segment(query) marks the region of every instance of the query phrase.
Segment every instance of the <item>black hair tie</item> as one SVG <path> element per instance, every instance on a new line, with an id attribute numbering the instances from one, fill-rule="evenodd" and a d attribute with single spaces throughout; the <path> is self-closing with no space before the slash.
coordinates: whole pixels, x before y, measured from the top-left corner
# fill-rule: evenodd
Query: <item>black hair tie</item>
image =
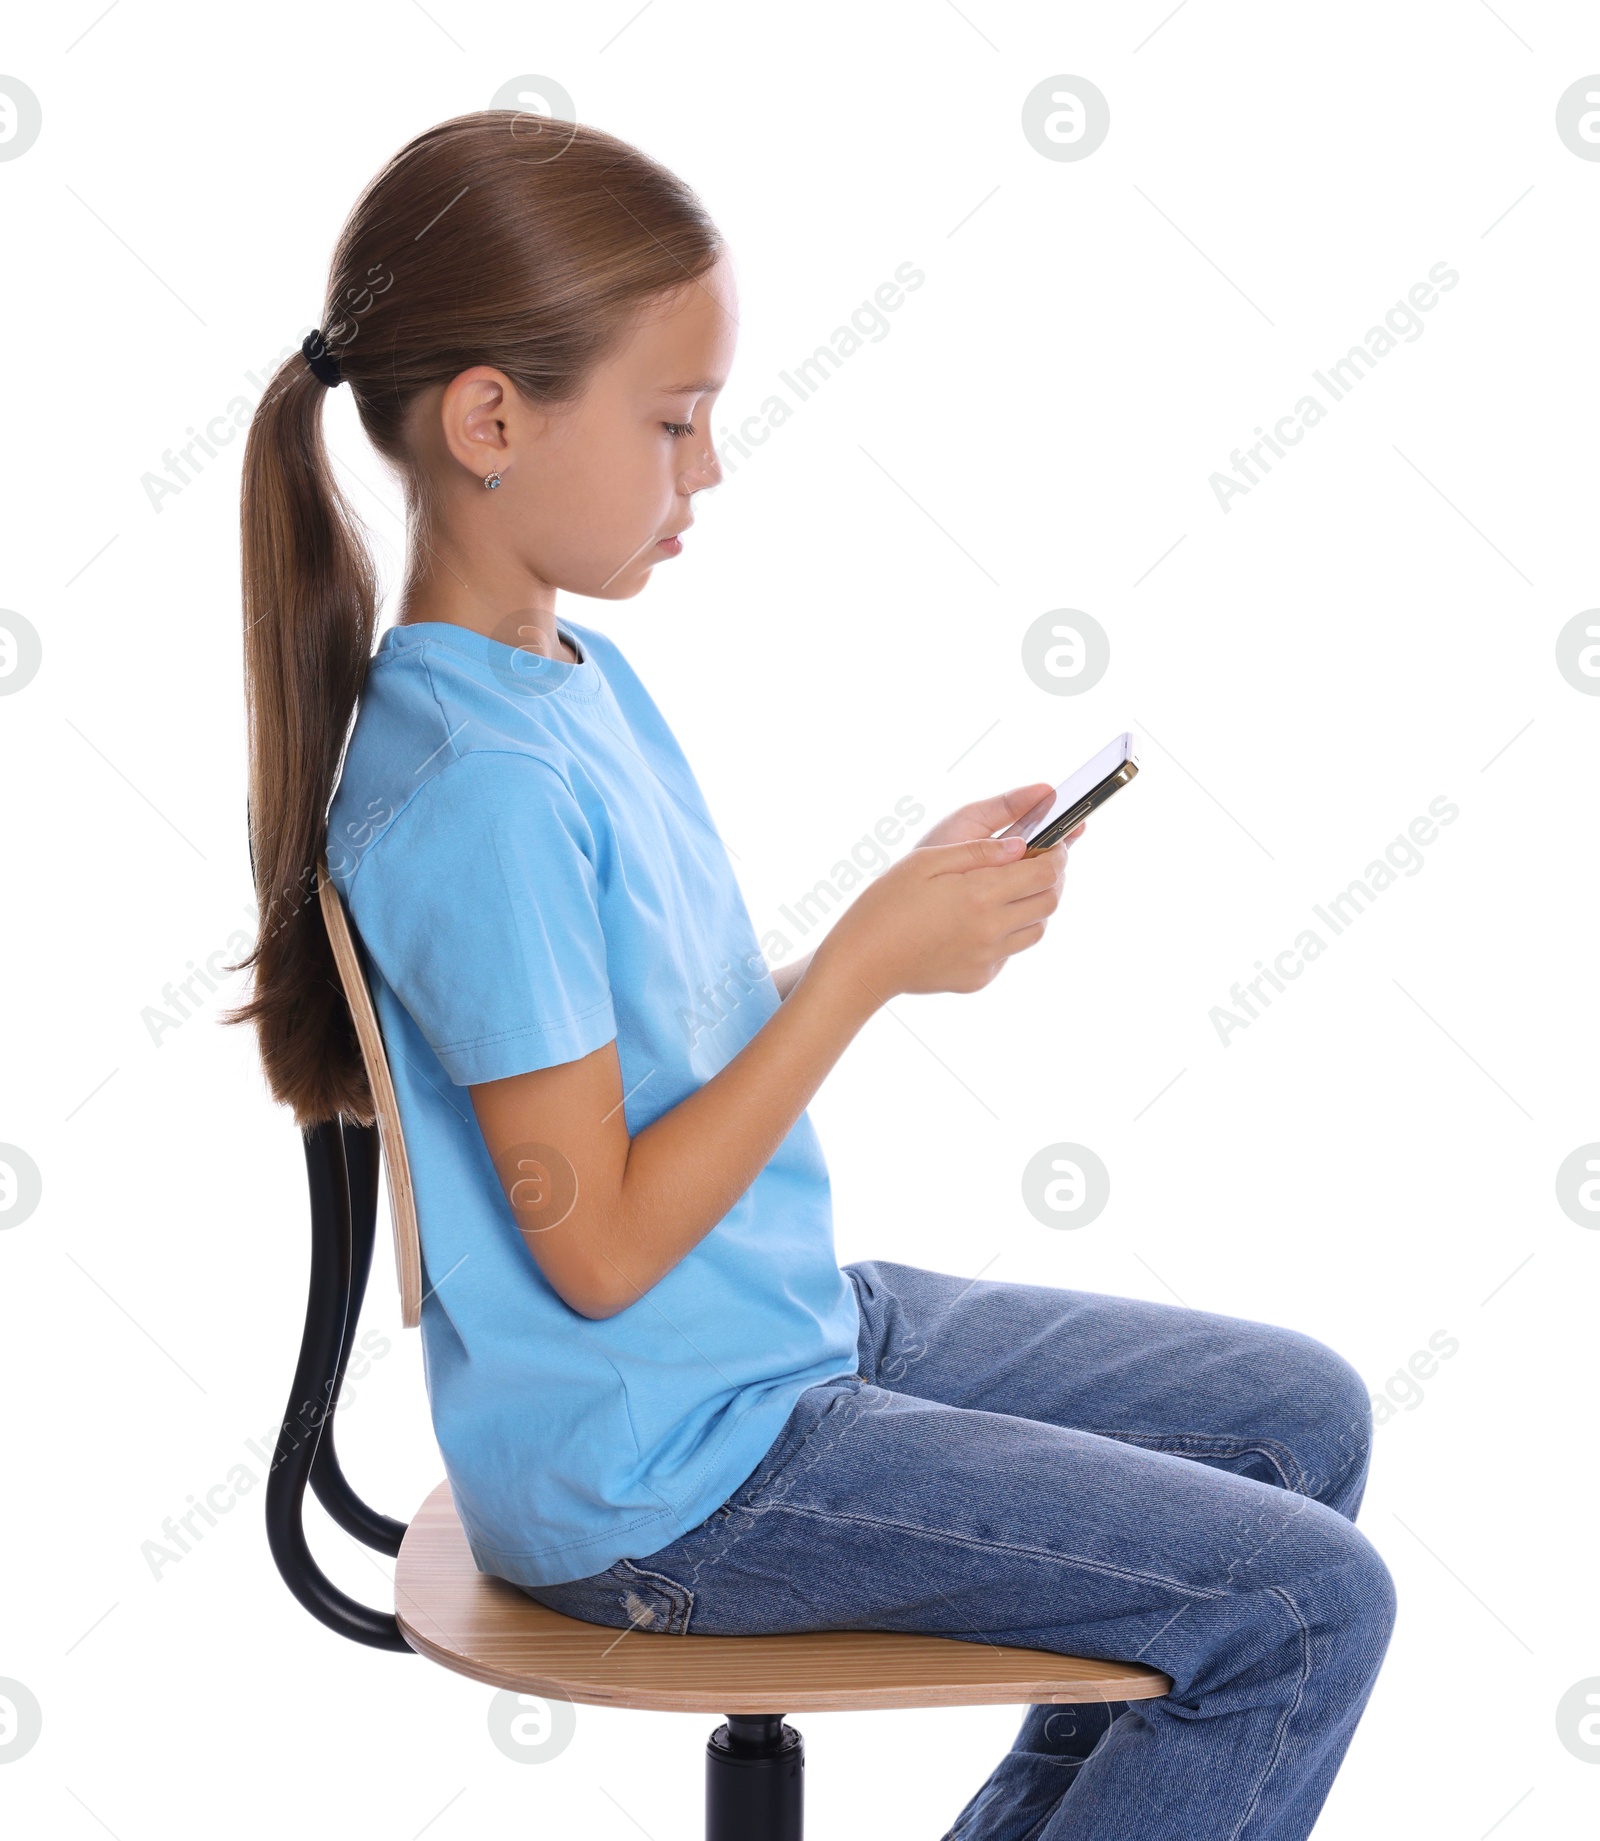
<path id="1" fill-rule="evenodd" d="M 343 381 L 339 361 L 328 349 L 324 336 L 320 330 L 315 330 L 303 341 L 301 349 L 313 374 L 325 385 L 331 388 L 339 386 Z"/>

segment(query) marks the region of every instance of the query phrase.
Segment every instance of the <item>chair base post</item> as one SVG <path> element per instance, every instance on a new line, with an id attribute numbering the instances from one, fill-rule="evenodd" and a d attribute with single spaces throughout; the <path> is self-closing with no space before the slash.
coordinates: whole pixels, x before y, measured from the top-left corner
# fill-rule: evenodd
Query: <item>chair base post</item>
<path id="1" fill-rule="evenodd" d="M 776 1714 L 731 1716 L 711 1734 L 706 1751 L 706 1841 L 802 1841 L 804 1748 L 801 1734 Z"/>

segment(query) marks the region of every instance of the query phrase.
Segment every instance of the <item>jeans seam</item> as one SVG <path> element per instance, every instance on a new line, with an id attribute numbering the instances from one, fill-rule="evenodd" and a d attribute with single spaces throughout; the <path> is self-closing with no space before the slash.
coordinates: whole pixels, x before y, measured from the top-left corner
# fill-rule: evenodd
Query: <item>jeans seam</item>
<path id="1" fill-rule="evenodd" d="M 1287 1604 L 1299 1628 L 1302 1654 L 1302 1668 L 1293 1699 L 1279 1722 L 1270 1756 L 1264 1761 L 1250 1800 L 1228 1841 L 1239 1841 L 1258 1806 L 1270 1775 L 1283 1749 L 1288 1726 L 1303 1697 L 1305 1686 L 1310 1674 L 1310 1632 L 1291 1594 L 1283 1587 L 1271 1586 L 1269 1592 Z"/>
<path id="2" fill-rule="evenodd" d="M 1097 1435 L 1160 1450 L 1172 1449 L 1172 1454 L 1181 1455 L 1177 1447 L 1195 1445 L 1210 1447 L 1210 1455 L 1238 1456 L 1253 1452 L 1260 1454 L 1277 1469 L 1284 1488 L 1299 1494 L 1310 1494 L 1304 1472 L 1288 1446 L 1269 1438 L 1241 1439 L 1235 1436 L 1181 1432 L 1165 1434 L 1083 1427 L 1077 1428 Z"/>
<path id="3" fill-rule="evenodd" d="M 945 1528 L 926 1528 L 838 1510 L 822 1510 L 781 1503 L 768 1508 L 767 1513 L 787 1513 L 827 1522 L 846 1522 L 898 1534 L 946 1541 L 985 1552 L 1005 1552 L 1160 1586 L 1206 1599 L 1226 1599 L 1232 1594 L 1139 1569 L 1120 1567 L 1067 1552 L 981 1538 Z"/>

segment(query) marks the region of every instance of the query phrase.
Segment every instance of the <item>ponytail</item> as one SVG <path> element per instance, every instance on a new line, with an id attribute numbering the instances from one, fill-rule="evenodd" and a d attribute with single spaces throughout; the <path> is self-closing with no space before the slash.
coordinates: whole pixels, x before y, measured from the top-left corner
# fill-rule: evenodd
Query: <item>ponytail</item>
<path id="1" fill-rule="evenodd" d="M 319 906 L 316 879 L 326 815 L 371 649 L 376 622 L 376 576 L 361 527 L 332 474 L 321 426 L 326 387 L 298 351 L 283 361 L 252 421 L 244 450 L 241 537 L 244 662 L 249 739 L 250 843 L 259 919 L 258 944 L 244 963 L 254 969 L 254 995 L 226 1021 L 255 1023 L 268 1086 L 304 1129 L 340 1114 L 359 1123 L 373 1122 L 372 1098 Z"/>
<path id="2" fill-rule="evenodd" d="M 643 304 L 694 283 L 721 255 L 721 238 L 690 187 L 636 149 L 596 128 L 492 109 L 442 122 L 399 150 L 357 200 L 334 251 L 322 328 L 353 398 L 366 436 L 399 474 L 407 499 L 412 570 L 427 556 L 434 509 L 427 478 L 407 450 L 407 411 L 420 393 L 479 363 L 501 369 L 529 401 L 548 408 L 577 398 L 593 366 L 623 338 Z M 378 583 L 362 529 L 332 475 L 321 428 L 325 380 L 298 351 L 276 371 L 251 423 L 244 454 L 241 543 L 252 862 L 260 919 L 250 1000 L 223 1020 L 254 1023 L 269 1089 L 305 1130 L 337 1116 L 371 1124 L 374 1104 L 320 910 L 316 881 L 329 806 L 374 642 Z"/>

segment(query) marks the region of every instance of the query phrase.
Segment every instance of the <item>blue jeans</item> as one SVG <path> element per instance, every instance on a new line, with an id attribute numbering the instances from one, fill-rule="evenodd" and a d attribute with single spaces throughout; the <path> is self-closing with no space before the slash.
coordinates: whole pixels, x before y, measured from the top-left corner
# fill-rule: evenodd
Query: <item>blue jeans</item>
<path id="1" fill-rule="evenodd" d="M 808 1388 L 762 1463 L 718 1511 L 659 1551 L 574 1582 L 526 1590 L 541 1603 L 591 1623 L 687 1633 L 748 1634 L 854 1629 L 918 1632 L 1146 1664 L 1172 1677 L 1172 1692 L 1152 1701 L 1029 1708 L 1012 1748 L 948 1829 L 945 1841 L 1294 1841 L 1309 1835 L 1371 1690 L 1394 1624 L 1395 1590 L 1382 1558 L 1353 1524 L 1367 1476 L 1371 1414 L 1366 1386 L 1341 1356 L 1310 1336 L 1240 1318 L 1108 1295 L 954 1276 L 879 1260 L 847 1266 L 860 1303 L 859 1373 Z"/>

